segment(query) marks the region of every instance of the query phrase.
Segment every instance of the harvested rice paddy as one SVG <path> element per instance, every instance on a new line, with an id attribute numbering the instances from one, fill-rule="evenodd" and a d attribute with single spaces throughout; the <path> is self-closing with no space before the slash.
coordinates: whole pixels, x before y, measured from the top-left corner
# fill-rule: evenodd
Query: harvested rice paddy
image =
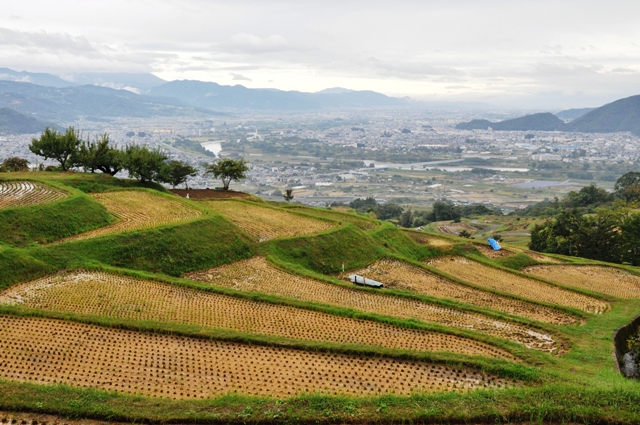
<path id="1" fill-rule="evenodd" d="M 201 399 L 229 393 L 260 396 L 286 397 L 304 393 L 346 394 L 358 396 L 387 394 L 406 395 L 419 392 L 466 391 L 478 388 L 503 388 L 517 386 L 518 382 L 499 378 L 469 369 L 419 362 L 329 353 L 309 352 L 284 348 L 249 345 L 211 340 L 164 335 L 106 328 L 57 320 L 7 316 L 0 316 L 0 379 L 49 385 L 64 384 L 76 387 L 103 389 L 116 392 L 177 399 Z"/>
<path id="2" fill-rule="evenodd" d="M 513 255 L 514 253 L 505 249 L 495 250 L 491 247 L 487 245 L 483 245 L 475 244 L 474 247 L 478 249 L 483 255 L 489 258 L 494 259 L 507 257 Z"/>
<path id="3" fill-rule="evenodd" d="M 66 193 L 42 183 L 29 181 L 0 181 L 0 209 L 12 208 L 29 206 L 48 203 L 67 197 Z"/>
<path id="4" fill-rule="evenodd" d="M 409 231 L 405 231 L 404 233 L 412 238 L 416 243 L 423 245 L 430 245 L 435 247 L 448 248 L 453 246 L 453 242 L 449 240 L 444 238 L 440 238 L 426 233 L 421 232 Z"/>
<path id="5" fill-rule="evenodd" d="M 515 360 L 514 356 L 503 350 L 471 339 L 439 333 L 407 329 L 380 323 L 354 319 L 285 306 L 258 302 L 152 281 L 132 278 L 104 272 L 75 271 L 59 273 L 14 286 L 0 293 L 0 304 L 21 305 L 31 308 L 88 315 L 95 315 L 139 321 L 171 322 L 215 328 L 229 329 L 245 333 L 271 335 L 301 340 L 326 341 L 343 344 L 357 344 L 420 351 L 443 351 Z"/>
<path id="6" fill-rule="evenodd" d="M 280 209 L 265 207 L 248 203 L 240 203 L 232 201 L 203 201 L 205 205 L 223 215 L 244 230 L 256 240 L 260 242 L 278 238 L 318 233 L 338 225 L 335 223 L 315 219 Z"/>
<path id="7" fill-rule="evenodd" d="M 441 277 L 428 271 L 397 260 L 383 259 L 361 269 L 344 273 L 343 279 L 349 274 L 354 273 L 384 283 L 386 288 L 394 288 L 418 292 L 427 295 L 438 298 L 446 298 L 465 303 L 497 310 L 538 321 L 561 325 L 577 323 L 577 319 L 570 315 L 547 307 L 478 290 Z"/>
<path id="8" fill-rule="evenodd" d="M 200 217 L 202 212 L 187 205 L 180 201 L 163 196 L 144 191 L 131 190 L 127 191 L 103 192 L 91 196 L 105 206 L 109 212 L 117 218 L 117 222 L 95 230 L 67 238 L 63 241 L 79 240 L 103 236 L 119 233 L 141 230 Z"/>
<path id="9" fill-rule="evenodd" d="M 558 345 L 550 335 L 534 328 L 492 318 L 484 315 L 398 297 L 328 283 L 287 273 L 271 265 L 262 257 L 255 257 L 216 268 L 203 271 L 188 273 L 184 277 L 191 279 L 238 290 L 259 292 L 354 309 L 366 312 L 407 319 L 412 318 L 458 328 L 473 330 L 513 341 L 534 349 L 553 352 L 559 349 Z"/>
<path id="10" fill-rule="evenodd" d="M 342 213 L 335 211 L 319 208 L 311 208 L 294 206 L 289 209 L 293 211 L 299 211 L 311 215 L 322 217 L 342 223 L 350 223 L 364 231 L 370 230 L 378 227 L 380 225 L 376 221 L 368 220 L 349 213 Z"/>
<path id="11" fill-rule="evenodd" d="M 476 285 L 515 295 L 532 300 L 579 309 L 590 313 L 599 314 L 609 310 L 609 304 L 603 301 L 535 280 L 524 277 L 461 257 L 442 257 L 435 259 L 429 260 L 428 264 L 454 276 Z"/>
<path id="12" fill-rule="evenodd" d="M 589 290 L 609 295 L 620 298 L 640 298 L 640 276 L 618 268 L 602 266 L 544 265 L 539 265 L 526 268 L 523 272 L 528 273 L 570 286 Z"/>

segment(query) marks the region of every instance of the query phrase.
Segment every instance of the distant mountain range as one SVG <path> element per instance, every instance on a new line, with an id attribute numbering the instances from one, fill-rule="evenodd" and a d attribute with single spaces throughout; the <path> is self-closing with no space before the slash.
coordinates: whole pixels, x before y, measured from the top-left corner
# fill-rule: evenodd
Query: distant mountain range
<path id="1" fill-rule="evenodd" d="M 584 108 L 585 113 L 573 112 L 578 117 L 567 123 L 551 113 L 539 113 L 497 122 L 478 119 L 456 125 L 456 129 L 467 130 L 487 130 L 490 126 L 493 130 L 514 131 L 558 131 L 592 133 L 631 132 L 640 136 L 640 94 L 616 101 L 598 108 L 588 110 Z"/>
<path id="2" fill-rule="evenodd" d="M 0 108 L 0 134 L 13 134 L 36 133 L 40 132 L 47 126 L 58 129 L 56 125 L 49 123 L 42 122 L 30 116 L 21 113 L 9 108 Z"/>
<path id="3" fill-rule="evenodd" d="M 7 107 L 32 116 L 44 121 L 65 122 L 74 121 L 83 116 L 112 117 L 193 116 L 205 116 L 214 115 L 213 111 L 201 110 L 185 105 L 177 99 L 167 98 L 155 98 L 151 96 L 143 96 L 124 90 L 118 90 L 90 85 L 58 88 L 41 86 L 29 83 L 6 81 L 0 81 L 0 107 Z"/>
<path id="4" fill-rule="evenodd" d="M 190 80 L 177 80 L 149 89 L 146 93 L 155 96 L 160 96 L 178 99 L 190 106 L 213 109 L 299 110 L 317 109 L 331 107 L 368 107 L 397 106 L 408 105 L 408 100 L 390 97 L 373 91 L 355 91 L 338 88 L 330 89 L 315 93 L 269 89 L 251 89 L 241 85 L 227 86 L 215 83 Z"/>
<path id="5" fill-rule="evenodd" d="M 597 108 L 580 108 L 576 109 L 570 109 L 558 112 L 554 114 L 559 118 L 565 121 L 570 121 L 580 117 L 592 111 Z"/>

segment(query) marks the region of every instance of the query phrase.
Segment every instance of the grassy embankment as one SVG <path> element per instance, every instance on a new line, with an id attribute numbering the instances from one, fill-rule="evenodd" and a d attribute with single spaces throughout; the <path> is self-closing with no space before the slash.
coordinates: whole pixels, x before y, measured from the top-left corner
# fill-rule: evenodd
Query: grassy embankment
<path id="1" fill-rule="evenodd" d="M 64 416 L 126 421 L 256 422 L 261 421 L 296 422 L 396 422 L 401 421 L 506 423 L 516 421 L 557 421 L 593 423 L 637 423 L 640 419 L 640 384 L 623 379 L 615 368 L 611 356 L 613 330 L 626 323 L 640 311 L 640 300 L 617 300 L 598 294 L 598 298 L 612 300 L 612 310 L 600 317 L 571 311 L 590 320 L 583 326 L 545 327 L 563 335 L 571 344 L 572 350 L 562 358 L 523 349 L 504 341 L 409 320 L 396 319 L 267 295 L 227 290 L 172 277 L 191 270 L 213 267 L 257 254 L 265 255 L 275 265 L 287 271 L 341 285 L 332 275 L 342 270 L 362 267 L 382 257 L 397 258 L 427 269 L 420 261 L 443 254 L 464 255 L 489 265 L 517 269 L 537 262 L 524 254 L 494 260 L 488 259 L 466 242 L 444 250 L 419 245 L 393 227 L 385 225 L 366 231 L 350 224 L 316 235 L 276 240 L 257 245 L 222 216 L 208 212 L 197 220 L 160 228 L 50 246 L 30 246 L 24 249 L 7 247 L 0 250 L 0 288 L 63 268 L 81 268 L 98 269 L 266 302 L 278 303 L 403 326 L 444 331 L 483 340 L 521 354 L 527 364 L 515 365 L 504 362 L 455 355 L 418 353 L 292 340 L 261 335 L 250 335 L 171 323 L 139 322 L 29 310 L 17 307 L 5 307 L 0 312 L 61 318 L 100 325 L 260 344 L 275 344 L 299 349 L 324 350 L 462 364 L 524 380 L 528 383 L 524 388 L 494 391 L 478 391 L 467 394 L 425 394 L 409 397 L 387 396 L 371 398 L 336 397 L 311 394 L 280 401 L 255 397 L 227 396 L 203 401 L 156 399 L 60 386 L 44 386 L 4 381 L 0 382 L 0 409 L 55 413 Z M 396 290 L 386 292 L 394 296 L 411 297 L 467 309 L 471 307 Z M 498 317 L 507 317 L 499 313 L 485 311 Z"/>

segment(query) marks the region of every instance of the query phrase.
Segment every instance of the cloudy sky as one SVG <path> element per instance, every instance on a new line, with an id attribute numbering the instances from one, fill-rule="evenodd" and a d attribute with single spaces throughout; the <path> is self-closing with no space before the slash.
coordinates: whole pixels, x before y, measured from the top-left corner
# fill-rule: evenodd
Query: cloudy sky
<path id="1" fill-rule="evenodd" d="M 486 0 L 409 1 L 307 0 L 108 0 L 3 0 L 0 16 L 0 67 L 67 75 L 77 72 L 150 72 L 164 79 L 195 79 L 256 87 L 269 87 L 287 90 L 317 91 L 331 86 L 374 90 L 391 95 L 407 95 L 417 99 L 447 101 L 475 101 L 526 108 L 554 108 L 596 106 L 620 98 L 640 93 L 640 1 Z"/>

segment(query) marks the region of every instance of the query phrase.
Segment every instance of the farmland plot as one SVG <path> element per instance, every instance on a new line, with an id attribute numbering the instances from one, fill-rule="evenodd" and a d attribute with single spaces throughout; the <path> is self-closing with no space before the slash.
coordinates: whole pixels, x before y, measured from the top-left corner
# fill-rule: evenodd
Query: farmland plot
<path id="1" fill-rule="evenodd" d="M 472 370 L 420 362 L 303 351 L 274 347 L 247 345 L 229 342 L 128 331 L 48 319 L 0 316 L 0 379 L 41 384 L 63 384 L 150 396 L 168 397 L 174 399 L 207 398 L 232 392 L 247 395 L 284 397 L 311 392 L 331 394 L 376 395 L 391 393 L 406 395 L 417 392 L 462 391 L 485 387 L 500 388 L 516 386 L 518 382 L 503 379 Z"/>
<path id="2" fill-rule="evenodd" d="M 474 247 L 476 248 L 485 256 L 492 259 L 501 258 L 507 257 L 513 255 L 514 253 L 505 249 L 495 250 L 491 247 L 487 245 L 481 245 L 475 244 Z"/>
<path id="3" fill-rule="evenodd" d="M 191 208 L 182 202 L 144 191 L 132 191 L 103 192 L 91 196 L 104 205 L 110 213 L 116 217 L 118 221 L 107 226 L 85 233 L 67 238 L 63 241 L 78 240 L 125 232 L 141 230 L 199 217 L 203 213 L 196 209 Z"/>
<path id="4" fill-rule="evenodd" d="M 448 248 L 453 246 L 453 242 L 447 239 L 435 237 L 435 236 L 425 233 L 419 232 L 405 231 L 404 233 L 412 238 L 416 243 L 423 245 L 430 245 L 435 247 Z"/>
<path id="5" fill-rule="evenodd" d="M 0 209 L 22 207 L 52 202 L 69 196 L 66 193 L 54 188 L 38 182 L 24 181 L 0 181 Z"/>
<path id="6" fill-rule="evenodd" d="M 461 257 L 442 257 L 435 259 L 429 260 L 428 264 L 466 281 L 477 285 L 539 301 L 564 306 L 571 307 L 592 313 L 599 314 L 608 310 L 609 304 L 594 298 L 550 285 L 536 280 L 524 277 L 498 269 Z"/>
<path id="7" fill-rule="evenodd" d="M 444 351 L 514 360 L 514 356 L 505 351 L 480 342 L 456 336 L 401 328 L 380 323 L 364 321 L 285 306 L 257 302 L 156 282 L 101 272 L 75 271 L 56 274 L 14 286 L 0 293 L 0 304 L 19 304 L 27 307 L 64 312 L 112 317 L 140 321 L 174 322 L 216 328 L 232 329 L 239 332 L 272 335 L 296 339 L 367 345 L 423 351 Z"/>
<path id="8" fill-rule="evenodd" d="M 578 323 L 575 318 L 567 314 L 542 306 L 531 303 L 489 293 L 448 280 L 422 269 L 400 261 L 388 259 L 382 259 L 362 269 L 343 274 L 343 279 L 349 274 L 354 273 L 384 283 L 386 288 L 396 288 L 414 291 L 439 298 L 447 298 L 465 303 L 498 310 L 538 321 L 561 325 Z"/>
<path id="9" fill-rule="evenodd" d="M 480 314 L 466 312 L 433 304 L 386 295 L 327 283 L 286 273 L 268 264 L 264 258 L 255 257 L 209 270 L 190 273 L 184 276 L 191 279 L 240 290 L 266 293 L 303 300 L 333 305 L 373 313 L 407 319 L 412 318 L 453 327 L 477 331 L 516 342 L 531 348 L 551 352 L 560 348 L 551 336 L 531 327 L 499 320 Z"/>
<path id="10" fill-rule="evenodd" d="M 296 207 L 298 206 L 289 208 L 293 211 L 300 211 L 308 214 L 322 217 L 339 222 L 351 223 L 363 231 L 367 231 L 378 227 L 379 223 L 359 217 L 353 214 L 346 213 L 342 213 L 320 208 Z"/>
<path id="11" fill-rule="evenodd" d="M 315 219 L 279 209 L 264 207 L 247 203 L 239 203 L 232 201 L 206 201 L 206 206 L 222 214 L 248 233 L 255 239 L 260 242 L 276 238 L 287 237 L 318 233 L 326 230 L 338 224 Z"/>
<path id="12" fill-rule="evenodd" d="M 549 266 L 547 265 L 539 265 L 526 268 L 522 271 L 567 285 L 602 293 L 614 296 L 620 298 L 640 298 L 640 276 L 636 275 L 624 270 L 611 267 L 601 266 L 582 266 L 560 265 Z"/>

